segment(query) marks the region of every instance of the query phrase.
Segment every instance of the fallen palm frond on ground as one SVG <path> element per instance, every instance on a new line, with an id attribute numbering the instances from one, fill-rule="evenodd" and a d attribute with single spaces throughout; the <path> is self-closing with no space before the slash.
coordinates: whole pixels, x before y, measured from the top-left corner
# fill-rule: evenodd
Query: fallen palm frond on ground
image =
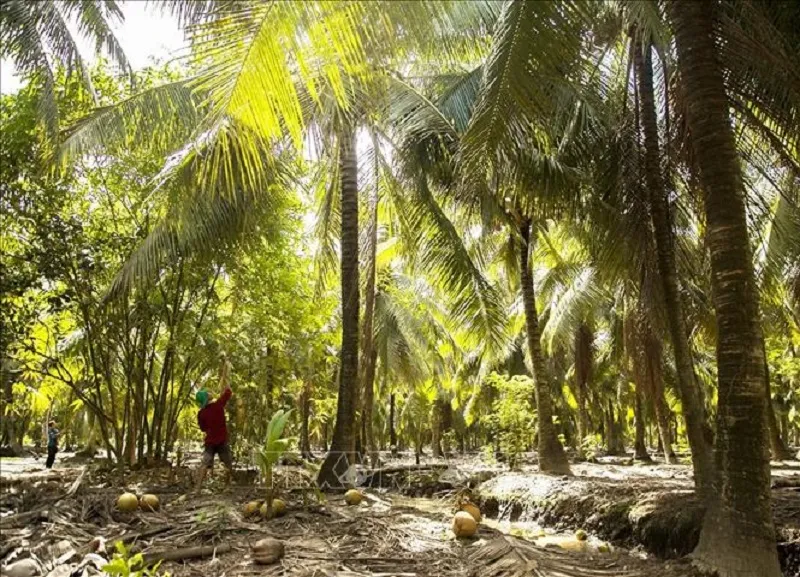
<path id="1" fill-rule="evenodd" d="M 555 548 L 539 547 L 519 538 L 504 535 L 496 537 L 483 546 L 476 549 L 469 558 L 473 577 L 635 577 L 645 574 L 638 570 L 626 568 L 620 558 L 608 561 L 596 559 L 587 564 L 587 557 L 580 558 Z"/>

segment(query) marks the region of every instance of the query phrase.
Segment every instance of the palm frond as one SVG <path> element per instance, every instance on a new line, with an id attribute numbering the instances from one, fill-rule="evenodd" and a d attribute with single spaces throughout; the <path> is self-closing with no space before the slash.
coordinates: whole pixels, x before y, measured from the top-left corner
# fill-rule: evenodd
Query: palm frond
<path id="1" fill-rule="evenodd" d="M 414 237 L 420 267 L 442 284 L 444 292 L 452 297 L 452 313 L 455 319 L 465 327 L 474 343 L 484 342 L 491 350 L 500 351 L 505 341 L 505 320 L 504 308 L 500 296 L 474 264 L 459 234 L 434 197 L 423 174 L 418 178 L 412 199 L 398 199 L 399 204 L 405 208 L 402 218 L 404 226 Z"/>
<path id="2" fill-rule="evenodd" d="M 328 163 L 323 163 L 318 177 L 314 179 L 317 199 L 317 209 L 313 232 L 316 245 L 314 257 L 314 265 L 316 280 L 315 294 L 320 295 L 324 292 L 328 279 L 338 273 L 338 241 L 341 222 L 340 202 L 341 198 L 338 187 L 340 186 L 339 165 L 338 159 L 334 158 Z"/>
<path id="3" fill-rule="evenodd" d="M 484 75 L 481 95 L 464 138 L 464 163 L 472 170 L 480 170 L 486 166 L 486 160 L 504 167 L 512 166 L 520 150 L 536 150 L 546 153 L 554 145 L 543 123 L 554 120 L 566 107 L 559 100 L 570 97 L 572 92 L 566 80 L 579 74 L 581 33 L 586 24 L 584 8 L 581 2 L 535 2 L 511 1 L 505 3 L 494 30 L 494 40 L 491 52 L 484 66 Z"/>
<path id="4" fill-rule="evenodd" d="M 133 70 L 121 45 L 111 27 L 112 22 L 123 22 L 124 15 L 118 3 L 114 0 L 70 0 L 64 3 L 66 15 L 77 21 L 79 30 L 82 35 L 93 40 L 95 44 L 95 51 L 99 54 L 104 53 L 110 56 L 112 62 L 116 63 L 121 72 L 133 76 Z"/>
<path id="5" fill-rule="evenodd" d="M 63 2 L 48 0 L 29 2 L 25 0 L 10 0 L 0 3 L 0 57 L 11 59 L 17 71 L 40 85 L 40 107 L 42 114 L 42 121 L 49 139 L 55 141 L 60 126 L 56 95 L 56 69 L 63 68 L 68 78 L 76 72 L 81 79 L 81 85 L 96 101 L 96 97 L 89 73 L 68 25 L 68 20 L 77 23 L 80 34 L 94 40 L 97 48 L 103 50 L 124 70 L 130 72 L 130 66 L 110 26 L 110 21 L 121 19 L 122 13 L 115 1 L 85 0 L 70 0 Z"/>
<path id="6" fill-rule="evenodd" d="M 59 151 L 60 162 L 63 166 L 90 152 L 115 151 L 133 148 L 150 151 L 156 154 L 166 155 L 174 152 L 186 143 L 196 128 L 201 118 L 200 98 L 191 88 L 192 79 L 181 80 L 150 88 L 114 105 L 99 108 L 66 130 Z"/>

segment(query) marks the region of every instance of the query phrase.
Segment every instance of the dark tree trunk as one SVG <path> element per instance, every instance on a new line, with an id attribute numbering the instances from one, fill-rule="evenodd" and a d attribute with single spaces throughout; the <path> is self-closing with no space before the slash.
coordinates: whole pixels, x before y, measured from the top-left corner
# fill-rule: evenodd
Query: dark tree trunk
<path id="1" fill-rule="evenodd" d="M 644 417 L 645 413 L 643 409 L 643 402 L 644 392 L 639 380 L 636 380 L 634 384 L 635 388 L 634 408 L 635 428 L 634 459 L 646 462 L 653 461 L 647 451 L 645 438 L 646 426 Z"/>
<path id="2" fill-rule="evenodd" d="M 374 346 L 374 318 L 376 291 L 376 273 L 378 214 L 379 197 L 378 192 L 378 180 L 379 174 L 376 154 L 375 183 L 370 195 L 369 218 L 367 234 L 369 243 L 367 258 L 367 275 L 365 291 L 365 309 L 364 313 L 362 358 L 363 368 L 362 389 L 363 393 L 362 414 L 362 424 L 364 432 L 364 448 L 368 453 L 371 466 L 376 467 L 378 463 L 378 451 L 375 441 L 373 422 L 374 396 L 374 386 L 377 358 L 377 351 Z"/>
<path id="3" fill-rule="evenodd" d="M 624 454 L 624 442 L 621 435 L 621 428 L 615 415 L 613 400 L 609 398 L 607 402 L 607 407 L 606 418 L 607 422 L 606 427 L 606 441 L 607 451 L 609 455 L 617 456 Z"/>
<path id="4" fill-rule="evenodd" d="M 0 377 L 3 383 L 2 397 L 0 397 L 0 430 L 0 445 L 4 446 L 7 445 L 12 447 L 16 453 L 21 451 L 21 446 L 17 442 L 17 437 L 15 430 L 15 416 L 13 410 L 13 384 L 15 380 L 16 372 L 9 369 L 10 362 L 0 358 L 2 365 L 0 372 Z"/>
<path id="5" fill-rule="evenodd" d="M 716 459 L 719 471 L 715 492 L 718 497 L 710 503 L 694 558 L 722 577 L 780 577 L 771 507 L 769 455 L 763 339 L 759 316 L 757 291 L 744 202 L 745 193 L 729 111 L 729 105 L 714 35 L 714 3 L 675 0 L 669 4 L 669 13 L 675 35 L 688 130 L 704 198 L 707 242 L 710 254 L 712 293 L 717 325 L 718 407 L 716 445 Z"/>
<path id="6" fill-rule="evenodd" d="M 389 420 L 390 448 L 393 456 L 397 456 L 398 446 L 398 442 L 395 424 L 396 400 L 395 392 L 391 392 L 390 395 Z"/>
<path id="7" fill-rule="evenodd" d="M 272 369 L 274 359 L 273 358 L 273 350 L 271 346 L 267 345 L 263 362 L 264 370 L 264 389 L 266 404 L 266 412 L 269 420 L 273 414 L 273 391 L 274 387 Z"/>
<path id="8" fill-rule="evenodd" d="M 667 194 L 662 173 L 653 83 L 652 54 L 650 43 L 646 41 L 643 55 L 641 45 L 634 48 L 637 74 L 645 152 L 645 181 L 649 196 L 649 206 L 655 239 L 658 267 L 664 295 L 665 306 L 678 377 L 678 391 L 680 396 L 692 458 L 696 489 L 702 494 L 707 495 L 712 487 L 714 472 L 713 454 L 706 430 L 707 423 L 702 392 L 696 378 L 679 288 L 673 236 Z"/>
<path id="9" fill-rule="evenodd" d="M 346 474 L 351 464 L 355 463 L 354 455 L 356 429 L 354 425 L 358 403 L 359 308 L 358 189 L 358 170 L 355 146 L 355 130 L 348 126 L 341 130 L 339 141 L 339 155 L 341 182 L 341 275 L 342 301 L 342 340 L 340 354 L 339 387 L 336 418 L 331 446 L 318 474 L 318 483 L 321 487 L 340 488 L 346 486 Z"/>
<path id="10" fill-rule="evenodd" d="M 550 384 L 540 346 L 540 332 L 532 273 L 529 266 L 529 255 L 531 247 L 531 220 L 524 220 L 520 226 L 520 238 L 521 242 L 519 250 L 520 268 L 520 278 L 526 321 L 527 342 L 530 356 L 533 376 L 537 414 L 538 451 L 539 467 L 542 472 L 550 472 L 558 474 L 571 474 L 566 454 L 557 436 L 552 417 L 553 413 L 550 395 Z"/>
<path id="11" fill-rule="evenodd" d="M 431 430 L 432 434 L 431 449 L 433 458 L 440 458 L 442 454 L 441 442 L 442 428 L 441 412 L 439 407 L 440 399 L 437 397 L 433 404 L 432 425 Z"/>
<path id="12" fill-rule="evenodd" d="M 652 460 L 647 452 L 644 431 L 647 427 L 646 422 L 646 398 L 651 397 L 653 406 L 657 403 L 652 394 L 652 385 L 649 378 L 648 364 L 644 357 L 647 350 L 643 342 L 643 329 L 645 328 L 640 310 L 628 315 L 625 320 L 624 329 L 624 337 L 626 353 L 630 359 L 633 369 L 633 376 L 635 392 L 635 401 L 634 408 L 636 424 L 635 451 L 635 458 L 643 460 Z M 658 450 L 662 452 L 663 448 L 661 436 L 662 427 L 666 422 L 659 422 Z"/>
<path id="13" fill-rule="evenodd" d="M 643 332 L 639 337 L 643 346 L 643 356 L 646 385 L 652 401 L 658 429 L 660 442 L 660 450 L 664 452 L 665 463 L 678 463 L 672 447 L 672 438 L 670 430 L 671 413 L 665 399 L 662 366 L 662 350 L 661 343 L 657 340 L 649 326 L 642 326 Z"/>
<path id="14" fill-rule="evenodd" d="M 592 372 L 592 357 L 593 335 L 591 330 L 585 323 L 581 323 L 575 335 L 575 358 L 576 398 L 578 407 L 577 430 L 577 458 L 582 461 L 585 457 L 583 444 L 588 432 L 587 428 L 588 420 L 586 408 L 586 395 Z"/>
<path id="15" fill-rule="evenodd" d="M 310 410 L 312 391 L 311 375 L 304 382 L 300 401 L 301 419 L 300 446 L 300 450 L 302 458 L 308 460 L 314 459 L 311 447 L 309 433 Z"/>

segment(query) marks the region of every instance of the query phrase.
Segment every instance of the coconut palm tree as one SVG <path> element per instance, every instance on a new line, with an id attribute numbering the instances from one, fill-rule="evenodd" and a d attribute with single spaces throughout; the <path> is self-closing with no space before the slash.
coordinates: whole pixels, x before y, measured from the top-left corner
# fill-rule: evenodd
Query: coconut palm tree
<path id="1" fill-rule="evenodd" d="M 709 492 L 713 484 L 714 467 L 709 436 L 706 432 L 706 420 L 702 392 L 697 382 L 679 287 L 669 203 L 662 175 L 662 157 L 660 151 L 653 84 L 652 47 L 649 39 L 640 44 L 635 35 L 632 40 L 639 100 L 644 152 L 644 173 L 657 254 L 659 271 L 673 350 L 677 368 L 679 388 L 690 446 L 696 486 L 701 493 Z"/>
<path id="2" fill-rule="evenodd" d="M 384 81 L 373 70 L 392 66 L 394 56 L 408 50 L 422 57 L 433 53 L 432 46 L 438 42 L 439 55 L 465 54 L 463 36 L 474 46 L 474 34 L 486 31 L 485 20 L 492 17 L 491 3 L 446 3 L 415 6 L 405 3 L 311 3 L 207 2 L 195 9 L 180 1 L 166 6 L 192 22 L 192 56 L 200 72 L 188 80 L 161 86 L 110 109 L 102 110 L 74 130 L 63 149 L 70 155 L 80 155 L 92 146 L 147 141 L 149 136 L 142 126 L 167 119 L 175 130 L 161 130 L 155 144 L 161 151 L 180 150 L 165 166 L 163 179 L 183 178 L 188 190 L 217 194 L 213 201 L 200 202 L 200 206 L 215 206 L 220 213 L 213 217 L 218 224 L 233 212 L 246 218 L 248 208 L 225 198 L 226 189 L 235 199 L 243 191 L 260 191 L 268 199 L 276 190 L 265 173 L 280 163 L 269 156 L 302 145 L 305 131 L 321 116 L 341 119 L 333 131 L 339 168 L 341 203 L 341 267 L 350 277 L 343 277 L 343 339 L 339 405 L 332 452 L 342 453 L 325 461 L 320 476 L 329 485 L 346 469 L 350 456 L 357 399 L 358 363 L 358 323 L 358 193 L 354 143 L 358 121 L 365 119 L 363 94 Z M 127 273 L 153 272 L 190 241 L 197 247 L 207 246 L 217 234 L 212 225 L 187 228 L 175 220 L 162 226 L 127 267 Z M 461 313 L 466 320 L 479 303 L 483 311 L 492 309 L 475 292 L 467 293 L 462 286 L 472 285 L 476 269 L 451 276 L 450 284 L 461 288 Z M 435 268 L 442 273 L 453 270 L 453 260 L 440 252 Z M 457 235 L 451 226 L 439 239 L 457 243 Z M 188 202 L 188 211 L 197 224 L 203 216 Z M 425 207 L 432 208 L 436 201 L 429 195 L 424 198 Z M 121 289 L 133 276 L 126 274 L 116 288 Z M 446 220 L 440 210 L 434 219 L 440 224 Z M 199 149 L 211 150 L 213 154 L 197 155 Z M 380 18 L 387 26 L 371 26 Z M 331 473 L 334 461 L 338 463 L 335 475 Z"/>
<path id="3" fill-rule="evenodd" d="M 54 139 L 61 127 L 56 95 L 57 86 L 62 70 L 68 78 L 74 75 L 80 78 L 80 85 L 92 99 L 97 100 L 87 66 L 78 48 L 79 39 L 74 36 L 69 25 L 77 24 L 79 35 L 94 42 L 97 51 L 106 53 L 125 73 L 133 74 L 130 65 L 112 29 L 112 24 L 123 21 L 123 14 L 119 3 L 114 0 L 90 0 L 82 2 L 61 2 L 53 0 L 30 2 L 23 0 L 8 0 L 0 5 L 0 58 L 11 59 L 17 72 L 40 86 L 39 99 L 40 116 L 49 138 Z"/>
<path id="4" fill-rule="evenodd" d="M 717 352 L 719 393 L 716 448 L 719 471 L 716 488 L 719 497 L 710 505 L 695 555 L 698 560 L 725 576 L 757 576 L 776 577 L 780 575 L 770 505 L 770 488 L 763 338 L 759 316 L 757 291 L 745 207 L 745 190 L 729 113 L 729 102 L 715 39 L 713 5 L 676 1 L 669 4 L 669 14 L 675 35 L 680 76 L 686 108 L 686 117 L 699 180 L 704 192 L 704 208 L 712 272 L 713 301 L 718 327 Z"/>

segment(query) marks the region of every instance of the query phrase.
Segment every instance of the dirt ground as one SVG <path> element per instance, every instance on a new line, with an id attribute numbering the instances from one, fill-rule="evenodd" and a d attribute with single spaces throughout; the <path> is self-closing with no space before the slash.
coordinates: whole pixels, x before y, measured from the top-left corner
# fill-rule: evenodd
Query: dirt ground
<path id="1" fill-rule="evenodd" d="M 608 458 L 596 462 L 572 465 L 573 477 L 567 478 L 539 475 L 529 466 L 516 473 L 502 473 L 480 485 L 480 493 L 483 509 L 491 516 L 496 516 L 513 524 L 532 520 L 541 525 L 561 530 L 583 529 L 591 534 L 615 544 L 662 558 L 676 558 L 689 554 L 697 544 L 705 508 L 694 496 L 690 466 L 686 464 L 677 465 L 633 463 L 630 458 Z M 785 576 L 800 577 L 800 461 L 773 462 L 773 516 L 775 521 L 779 554 Z"/>
<path id="2" fill-rule="evenodd" d="M 357 507 L 346 506 L 341 495 L 326 495 L 322 501 L 311 487 L 312 474 L 300 467 L 280 467 L 277 477 L 281 495 L 289 504 L 287 515 L 269 521 L 242 516 L 242 504 L 264 496 L 264 488 L 249 483 L 224 487 L 217 478 L 199 495 L 186 495 L 189 470 L 163 468 L 128 473 L 123 486 L 135 494 L 156 493 L 162 504 L 158 512 L 121 513 L 114 505 L 121 487 L 116 471 L 61 461 L 53 471 L 43 471 L 43 462 L 30 459 L 0 459 L 0 564 L 7 567 L 28 557 L 38 566 L 34 576 L 69 577 L 97 575 L 112 556 L 114 541 L 122 541 L 134 552 L 142 552 L 148 560 L 171 554 L 201 551 L 201 557 L 163 562 L 159 570 L 177 577 L 266 575 L 316 577 L 504 577 L 532 575 L 568 577 L 641 576 L 687 577 L 695 575 L 687 561 L 655 559 L 643 547 L 630 551 L 589 524 L 567 519 L 554 524 L 535 508 L 556 491 L 581 499 L 592 492 L 601 495 L 611 487 L 650 486 L 655 492 L 684 491 L 691 483 L 685 466 L 643 468 L 609 463 L 577 465 L 572 480 L 529 473 L 509 473 L 475 458 L 409 468 L 406 461 L 389 462 L 381 479 L 361 478 L 372 486 L 364 489 L 365 500 Z M 485 519 L 474 539 L 455 539 L 450 529 L 457 492 L 467 486 L 484 500 Z M 275 565 L 254 565 L 250 545 L 266 536 L 282 540 L 286 555 Z M 587 539 L 576 539 L 574 528 L 586 524 Z M 492 498 L 497 502 L 497 511 L 490 511 Z"/>

